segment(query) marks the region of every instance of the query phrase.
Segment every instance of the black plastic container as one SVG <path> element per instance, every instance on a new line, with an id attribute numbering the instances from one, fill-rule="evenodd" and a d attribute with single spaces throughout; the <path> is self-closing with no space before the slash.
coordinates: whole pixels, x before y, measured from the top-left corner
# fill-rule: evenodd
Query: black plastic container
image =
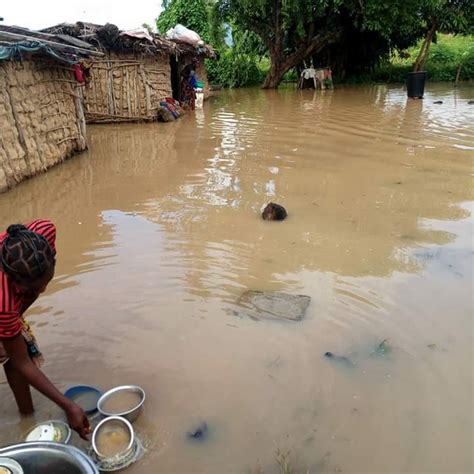
<path id="1" fill-rule="evenodd" d="M 407 94 L 408 98 L 423 98 L 426 80 L 427 74 L 424 70 L 419 72 L 412 72 L 408 73 L 406 78 Z"/>

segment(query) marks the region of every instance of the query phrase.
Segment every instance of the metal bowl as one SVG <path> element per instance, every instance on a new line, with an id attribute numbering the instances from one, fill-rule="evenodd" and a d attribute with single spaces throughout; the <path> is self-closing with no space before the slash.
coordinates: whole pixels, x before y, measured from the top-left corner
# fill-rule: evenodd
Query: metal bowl
<path id="1" fill-rule="evenodd" d="M 31 442 L 10 446 L 0 449 L 0 456 L 8 457 L 17 461 L 23 469 L 25 473 L 46 474 L 60 473 L 75 474 L 100 474 L 91 458 L 78 449 L 71 446 L 56 443 L 42 442 Z"/>
<path id="2" fill-rule="evenodd" d="M 64 395 L 73 401 L 81 407 L 85 411 L 86 415 L 91 415 L 97 412 L 97 404 L 100 397 L 104 393 L 97 388 L 92 386 L 84 385 L 78 385 L 70 387 L 65 391 Z M 89 399 L 84 398 L 88 397 Z"/>
<path id="3" fill-rule="evenodd" d="M 97 406 L 99 412 L 103 415 L 107 417 L 114 416 L 119 416 L 125 418 L 132 423 L 138 418 L 143 408 L 145 400 L 145 394 L 144 390 L 140 387 L 135 385 L 124 385 L 112 389 L 104 393 L 99 400 Z M 120 412 L 113 413 L 106 411 L 103 407 L 106 401 L 107 400 L 114 395 L 121 392 L 129 392 L 136 393 L 140 396 L 140 401 L 134 408 L 124 412 L 118 413 Z"/>
<path id="4" fill-rule="evenodd" d="M 92 437 L 92 446 L 95 453 L 100 459 L 106 459 L 109 457 L 100 452 L 98 448 L 98 437 L 100 433 L 104 428 L 107 424 L 116 423 L 122 424 L 124 428 L 130 436 L 130 441 L 126 448 L 121 452 L 111 457 L 119 462 L 119 460 L 127 457 L 134 448 L 135 444 L 135 436 L 133 428 L 131 424 L 127 419 L 117 416 L 113 416 L 104 419 L 98 424 L 94 430 Z"/>
<path id="5" fill-rule="evenodd" d="M 18 462 L 11 458 L 4 457 L 0 457 L 0 469 L 2 468 L 7 470 L 6 472 L 13 474 L 24 474 L 24 472 L 21 466 Z"/>
<path id="6" fill-rule="evenodd" d="M 72 432 L 67 423 L 57 420 L 46 421 L 35 426 L 24 435 L 22 441 L 29 442 L 39 442 L 43 441 L 48 442 L 54 442 L 63 444 L 67 444 L 71 441 Z"/>

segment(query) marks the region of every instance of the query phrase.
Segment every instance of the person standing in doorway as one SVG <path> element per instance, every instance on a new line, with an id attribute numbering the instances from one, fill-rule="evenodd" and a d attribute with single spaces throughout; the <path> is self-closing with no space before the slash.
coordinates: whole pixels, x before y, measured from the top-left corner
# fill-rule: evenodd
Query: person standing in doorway
<path id="1" fill-rule="evenodd" d="M 187 107 L 194 111 L 195 107 L 196 93 L 197 80 L 193 68 L 193 64 L 189 64 L 185 66 L 181 74 L 181 80 L 180 101 L 182 105 Z"/>

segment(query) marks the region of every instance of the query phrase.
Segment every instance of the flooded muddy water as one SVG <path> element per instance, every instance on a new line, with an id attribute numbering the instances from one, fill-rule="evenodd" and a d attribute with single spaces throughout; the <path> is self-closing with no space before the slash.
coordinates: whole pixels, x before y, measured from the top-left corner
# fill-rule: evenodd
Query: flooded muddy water
<path id="1" fill-rule="evenodd" d="M 135 426 L 148 449 L 144 457 L 127 471 L 131 474 L 172 473 L 277 473 L 285 456 L 295 473 L 466 472 L 473 471 L 473 217 L 474 106 L 467 103 L 474 98 L 474 89 L 432 85 L 423 101 L 407 101 L 402 87 L 350 87 L 320 92 L 240 90 L 219 93 L 200 110 L 175 123 L 97 126 L 89 128 L 90 150 L 0 196 L 0 227 L 42 216 L 53 219 L 58 227 L 58 261 L 56 279 L 28 313 L 47 361 L 45 371 L 61 389 L 79 382 L 107 389 L 122 384 L 139 384 L 147 392 L 146 408 Z M 309 295 L 312 300 L 303 321 L 253 320 L 236 316 L 237 300 L 249 289 Z M 19 421 L 12 396 L 1 374 L 0 383 L 0 444 L 14 442 L 32 420 Z M 259 216 L 263 206 L 271 200 L 286 206 L 289 216 L 285 222 L 263 222 Z M 37 421 L 61 415 L 52 403 L 37 394 Z"/>

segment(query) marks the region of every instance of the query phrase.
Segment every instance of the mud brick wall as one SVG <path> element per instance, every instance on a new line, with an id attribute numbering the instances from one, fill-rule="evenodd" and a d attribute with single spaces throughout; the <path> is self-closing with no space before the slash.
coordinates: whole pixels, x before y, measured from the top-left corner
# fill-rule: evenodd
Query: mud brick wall
<path id="1" fill-rule="evenodd" d="M 86 148 L 85 120 L 81 100 L 81 88 L 74 78 L 70 68 L 59 65 L 39 56 L 34 56 L 20 61 L 0 61 L 0 192 L 5 191 L 21 181 L 44 171 L 62 161 L 73 154 Z"/>

